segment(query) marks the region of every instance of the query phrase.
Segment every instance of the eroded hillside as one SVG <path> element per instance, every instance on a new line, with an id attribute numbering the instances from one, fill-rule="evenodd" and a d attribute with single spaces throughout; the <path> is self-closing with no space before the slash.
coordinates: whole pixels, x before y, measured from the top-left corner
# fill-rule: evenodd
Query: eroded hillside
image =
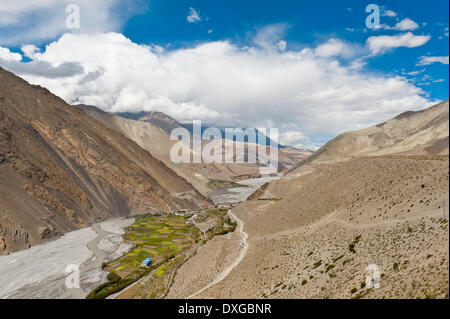
<path id="1" fill-rule="evenodd" d="M 167 166 L 121 134 L 108 128 L 78 109 L 72 107 L 42 87 L 32 86 L 18 77 L 0 68 L 0 254 L 30 246 L 74 229 L 78 229 L 107 218 L 182 208 L 198 208 L 210 202 L 198 193 L 191 184 L 170 170 Z"/>
<path id="2" fill-rule="evenodd" d="M 312 298 L 448 298 L 449 244 L 448 211 L 445 219 L 443 203 L 448 207 L 448 156 L 437 156 L 360 158 L 336 164 L 324 164 L 315 166 L 314 170 L 304 175 L 272 182 L 264 193 L 254 200 L 246 202 L 233 210 L 245 223 L 244 231 L 248 233 L 249 248 L 244 259 L 223 281 L 197 296 L 201 298 Z M 378 264 L 381 270 L 380 289 L 365 289 L 366 269 L 370 264 Z M 175 282 L 172 290 L 180 296 L 191 294 L 200 280 L 196 271 L 195 282 Z M 189 267 L 208 277 L 208 266 L 200 254 L 190 261 Z M 211 243 L 211 250 L 204 249 L 204 255 L 222 249 L 222 256 L 229 254 L 225 248 Z M 221 246 L 228 242 L 225 238 Z"/>
<path id="3" fill-rule="evenodd" d="M 346 132 L 333 139 L 312 155 L 306 162 L 331 162 L 344 160 L 355 157 L 368 156 L 378 156 L 391 154 L 416 155 L 448 155 L 449 151 L 449 100 L 421 111 L 415 112 L 405 112 L 392 119 L 380 124 L 362 130 Z"/>
<path id="4" fill-rule="evenodd" d="M 181 125 L 173 119 L 160 112 L 152 112 L 133 115 L 137 120 L 130 119 L 104 112 L 92 106 L 78 105 L 77 107 L 83 109 L 87 114 L 100 121 L 110 128 L 120 132 L 148 151 L 154 156 L 162 161 L 169 167 L 194 185 L 201 193 L 206 195 L 210 193 L 211 189 L 208 185 L 213 181 L 237 181 L 248 178 L 260 176 L 259 168 L 262 164 L 255 159 L 254 163 L 184 163 L 174 164 L 170 157 L 170 151 L 176 141 L 170 140 L 170 133 L 173 128 L 181 127 Z M 283 171 L 295 166 L 303 160 L 310 156 L 311 152 L 306 150 L 300 150 L 289 147 L 285 147 L 277 150 L 273 149 L 272 152 L 278 152 L 279 169 Z M 243 143 L 242 149 L 247 155 L 247 144 Z M 222 146 L 223 140 L 219 140 L 219 149 L 226 149 Z M 191 154 L 195 151 L 191 147 Z M 268 145 L 267 153 L 270 152 Z M 204 144 L 210 141 L 203 141 Z"/>

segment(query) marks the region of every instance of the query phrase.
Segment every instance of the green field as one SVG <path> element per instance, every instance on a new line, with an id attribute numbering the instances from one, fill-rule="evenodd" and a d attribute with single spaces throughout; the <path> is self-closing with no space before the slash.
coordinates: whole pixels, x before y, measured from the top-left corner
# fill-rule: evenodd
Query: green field
<path id="1" fill-rule="evenodd" d="M 148 280 L 145 285 L 137 287 L 135 292 L 132 288 L 128 293 L 131 298 L 157 298 L 163 294 L 171 274 L 178 268 L 185 258 L 182 252 L 197 243 L 201 245 L 205 239 L 196 227 L 187 223 L 185 216 L 167 215 L 145 215 L 136 218 L 135 223 L 127 229 L 123 239 L 133 244 L 133 249 L 121 257 L 110 262 L 103 264 L 103 270 L 109 271 L 108 281 L 98 287 L 89 294 L 87 298 L 97 299 L 104 298 L 119 291 L 152 272 L 152 280 Z M 207 239 L 234 231 L 236 223 L 231 222 L 227 215 L 228 208 L 209 209 L 201 213 L 198 218 L 198 222 L 205 220 L 214 220 L 216 225 L 207 232 Z M 152 260 L 150 267 L 142 267 L 141 263 L 148 257 Z"/>
<path id="2" fill-rule="evenodd" d="M 186 217 L 182 216 L 165 216 L 139 217 L 127 232 L 124 239 L 131 242 L 135 245 L 134 249 L 122 257 L 113 261 L 107 265 L 106 269 L 115 272 L 123 278 L 137 269 L 141 269 L 141 263 L 149 256 L 152 260 L 152 265 L 158 265 L 163 263 L 190 246 L 195 243 L 197 234 L 192 228 L 186 225 Z"/>
<path id="3" fill-rule="evenodd" d="M 209 180 L 207 184 L 210 189 L 214 189 L 233 188 L 238 188 L 236 187 L 243 188 L 248 187 L 247 185 L 238 183 L 233 181 L 219 180 Z"/>
<path id="4" fill-rule="evenodd" d="M 179 253 L 193 245 L 198 239 L 198 231 L 192 226 L 186 225 L 186 217 L 182 216 L 168 215 L 157 216 L 145 215 L 137 218 L 134 224 L 129 227 L 124 237 L 125 240 L 132 243 L 134 247 L 130 252 L 119 258 L 103 265 L 103 269 L 119 276 L 110 276 L 115 279 L 100 286 L 91 293 L 87 298 L 103 298 L 122 289 L 160 266 L 155 272 L 155 276 L 160 276 L 164 274 L 165 267 L 163 264 L 174 257 Z M 150 267 L 142 267 L 141 264 L 145 259 L 150 257 L 152 260 Z"/>

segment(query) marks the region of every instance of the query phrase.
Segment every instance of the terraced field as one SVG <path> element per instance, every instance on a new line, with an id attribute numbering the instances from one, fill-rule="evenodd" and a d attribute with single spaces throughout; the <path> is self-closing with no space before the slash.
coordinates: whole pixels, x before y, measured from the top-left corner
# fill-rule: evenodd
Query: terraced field
<path id="1" fill-rule="evenodd" d="M 186 216 L 166 215 L 157 216 L 153 215 L 145 215 L 136 219 L 135 223 L 129 227 L 124 237 L 126 241 L 133 243 L 134 247 L 132 250 L 123 256 L 110 262 L 103 264 L 103 269 L 110 272 L 108 279 L 110 281 L 98 287 L 94 291 L 89 294 L 88 298 L 104 298 L 120 291 L 124 288 L 155 270 L 154 275 L 158 277 L 162 276 L 165 272 L 167 267 L 171 265 L 170 261 L 178 254 L 190 247 L 197 241 L 199 237 L 197 229 L 186 222 Z M 146 258 L 151 258 L 152 261 L 149 267 L 140 266 Z"/>
<path id="2" fill-rule="evenodd" d="M 113 271 L 123 278 L 136 270 L 141 268 L 141 263 L 147 258 L 151 257 L 153 266 L 159 265 L 174 257 L 178 253 L 191 246 L 198 238 L 198 232 L 192 227 L 186 225 L 186 217 L 182 216 L 169 216 L 161 216 L 141 217 L 132 225 L 125 236 L 125 240 L 131 241 L 135 245 L 134 249 L 122 257 L 108 264 L 105 268 L 110 271 Z"/>
<path id="3" fill-rule="evenodd" d="M 120 292 L 116 298 L 162 298 L 168 292 L 177 269 L 182 265 L 189 256 L 195 253 L 197 247 L 216 236 L 225 234 L 234 230 L 236 226 L 229 218 L 227 214 L 228 208 L 218 208 L 200 211 L 191 218 L 185 216 L 169 215 L 145 215 L 137 218 L 133 225 L 128 228 L 123 238 L 134 245 L 133 249 L 121 257 L 103 264 L 103 270 L 109 271 L 108 282 L 103 284 L 90 293 L 88 298 L 105 298 L 113 294 Z M 146 258 L 151 258 L 152 262 L 149 267 L 140 266 Z"/>

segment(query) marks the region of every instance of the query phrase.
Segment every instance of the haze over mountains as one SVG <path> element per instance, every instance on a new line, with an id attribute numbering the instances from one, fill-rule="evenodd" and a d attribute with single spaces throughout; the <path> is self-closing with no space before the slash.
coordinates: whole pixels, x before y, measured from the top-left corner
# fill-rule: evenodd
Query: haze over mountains
<path id="1" fill-rule="evenodd" d="M 199 193 L 191 184 L 171 170 L 166 165 L 123 135 L 111 129 L 87 115 L 83 111 L 68 105 L 62 100 L 41 87 L 32 85 L 0 67 L 0 254 L 25 248 L 68 231 L 85 227 L 95 222 L 115 217 L 142 213 L 166 211 L 183 208 L 198 208 L 210 204 L 210 200 Z"/>
<path id="2" fill-rule="evenodd" d="M 22 249 L 56 237 L 68 231 L 88 226 L 95 222 L 115 217 L 190 208 L 200 208 L 212 203 L 206 195 L 212 191 L 208 184 L 212 180 L 237 180 L 259 176 L 259 164 L 188 164 L 174 165 L 170 159 L 170 148 L 176 141 L 170 141 L 168 131 L 181 125 L 173 119 L 160 112 L 147 113 L 138 122 L 107 113 L 93 107 L 83 106 L 76 107 L 70 106 L 44 88 L 31 85 L 13 74 L 1 69 L 0 106 L 0 141 L 1 145 L 0 160 L 0 254 Z M 311 154 L 307 151 L 285 148 L 280 155 L 280 168 L 285 169 L 294 166 Z"/>
<path id="3" fill-rule="evenodd" d="M 170 140 L 170 134 L 173 129 L 184 126 L 172 118 L 160 112 L 144 112 L 136 114 L 120 114 L 128 118 L 117 115 L 107 113 L 93 106 L 80 105 L 76 106 L 82 109 L 94 118 L 109 127 L 123 134 L 145 149 L 191 183 L 202 193 L 206 195 L 212 191 L 208 186 L 209 181 L 214 180 L 232 180 L 236 181 L 250 177 L 256 177 L 260 175 L 259 168 L 263 164 L 258 161 L 255 163 L 216 163 L 206 164 L 202 163 L 194 164 L 181 163 L 179 164 L 173 164 L 170 158 L 170 151 L 176 141 Z M 312 152 L 305 150 L 300 150 L 289 147 L 278 148 L 279 171 L 284 171 L 296 165 L 309 156 Z M 247 143 L 243 143 L 243 151 L 246 152 Z M 204 145 L 210 141 L 203 141 Z M 191 148 L 191 154 L 195 151 Z M 221 140 L 216 143 L 224 142 Z"/>

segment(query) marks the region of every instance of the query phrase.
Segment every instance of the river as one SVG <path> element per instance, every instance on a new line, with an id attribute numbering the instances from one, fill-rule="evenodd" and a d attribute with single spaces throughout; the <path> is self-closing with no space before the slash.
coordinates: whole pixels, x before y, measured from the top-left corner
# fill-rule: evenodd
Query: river
<path id="1" fill-rule="evenodd" d="M 254 192 L 264 184 L 277 179 L 282 178 L 279 176 L 267 176 L 269 177 L 253 178 L 249 179 L 240 181 L 238 183 L 247 186 L 245 187 L 223 188 L 214 190 L 209 196 L 215 204 L 234 203 L 244 201 Z"/>
<path id="2" fill-rule="evenodd" d="M 118 258 L 131 248 L 130 244 L 124 243 L 122 236 L 125 228 L 134 222 L 134 218 L 121 218 L 107 221 L 87 228 L 71 232 L 54 241 L 45 244 L 34 246 L 29 249 L 17 252 L 4 256 L 0 256 L 0 298 L 41 298 L 46 299 L 50 298 L 75 299 L 85 298 L 90 291 L 105 281 L 107 273 L 101 270 L 101 266 L 104 261 Z M 66 279 L 69 274 L 75 275 L 74 271 L 66 272 L 67 267 L 78 266 L 80 277 L 80 288 L 66 288 Z"/>
<path id="3" fill-rule="evenodd" d="M 134 218 L 121 218 L 95 224 L 90 227 L 68 233 L 56 240 L 45 244 L 34 246 L 29 249 L 17 252 L 4 256 L 0 256 L 0 298 L 45 298 L 76 299 L 85 298 L 89 292 L 106 280 L 107 273 L 101 270 L 101 266 L 104 261 L 112 260 L 119 257 L 132 247 L 123 241 L 124 229 L 134 222 Z M 246 200 L 248 196 L 264 184 L 281 177 L 270 177 L 254 178 L 238 182 L 248 187 L 240 187 L 216 190 L 209 196 L 216 204 L 225 203 L 234 203 Z M 70 265 L 76 265 L 80 272 L 80 288 L 67 288 L 66 281 L 69 274 L 65 269 Z"/>

